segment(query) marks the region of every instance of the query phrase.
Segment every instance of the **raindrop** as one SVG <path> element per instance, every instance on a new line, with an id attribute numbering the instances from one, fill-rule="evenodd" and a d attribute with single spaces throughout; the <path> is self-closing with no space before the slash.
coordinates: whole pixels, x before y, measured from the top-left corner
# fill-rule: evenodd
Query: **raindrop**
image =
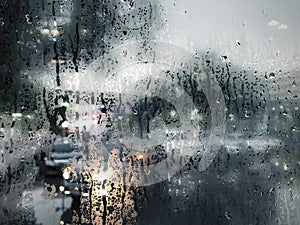
<path id="1" fill-rule="evenodd" d="M 269 75 L 270 80 L 271 79 L 275 78 L 275 73 L 273 72 L 272 71 Z"/>
<path id="2" fill-rule="evenodd" d="M 246 111 L 245 113 L 245 117 L 248 118 L 250 117 L 250 113 Z"/>
<path id="3" fill-rule="evenodd" d="M 225 216 L 228 220 L 232 219 L 232 217 L 226 210 L 225 212 Z"/>

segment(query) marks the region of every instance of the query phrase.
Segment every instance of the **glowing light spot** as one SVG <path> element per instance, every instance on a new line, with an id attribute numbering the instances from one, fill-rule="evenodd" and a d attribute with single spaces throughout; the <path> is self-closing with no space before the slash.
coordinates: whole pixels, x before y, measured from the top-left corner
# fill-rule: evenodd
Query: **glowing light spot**
<path id="1" fill-rule="evenodd" d="M 108 195 L 107 194 L 107 190 L 103 189 L 99 189 L 98 192 L 99 195 L 102 196 Z"/>
<path id="2" fill-rule="evenodd" d="M 62 193 L 65 189 L 63 186 L 59 186 L 60 193 L 61 191 Z"/>
<path id="3" fill-rule="evenodd" d="M 288 170 L 288 166 L 285 162 L 283 165 L 283 168 L 286 172 Z"/>
<path id="4" fill-rule="evenodd" d="M 92 179 L 95 181 L 101 181 L 104 179 L 97 173 L 96 173 L 92 175 Z"/>
<path id="5" fill-rule="evenodd" d="M 288 29 L 288 25 L 284 24 L 280 24 L 278 27 L 279 30 L 284 30 Z"/>
<path id="6" fill-rule="evenodd" d="M 68 121 L 64 121 L 61 126 L 64 128 L 68 128 L 69 124 L 69 122 Z"/>
<path id="7" fill-rule="evenodd" d="M 62 64 L 66 62 L 63 60 L 56 60 L 54 59 L 52 60 L 51 61 L 52 64 L 58 64 L 56 63 Z"/>
<path id="8" fill-rule="evenodd" d="M 89 193 L 82 193 L 83 198 L 84 197 L 88 197 L 89 195 Z"/>
<path id="9" fill-rule="evenodd" d="M 278 26 L 280 23 L 276 20 L 272 20 L 268 22 L 268 25 L 271 26 Z"/>
<path id="10" fill-rule="evenodd" d="M 59 31 L 55 29 L 53 30 L 51 30 L 51 34 L 54 36 L 55 36 L 59 35 Z"/>
<path id="11" fill-rule="evenodd" d="M 64 103 L 61 103 L 61 106 L 65 106 L 66 108 L 70 108 L 71 107 L 70 103 L 66 102 L 62 102 Z"/>
<path id="12" fill-rule="evenodd" d="M 22 117 L 22 113 L 12 113 L 12 117 Z"/>
<path id="13" fill-rule="evenodd" d="M 64 169 L 63 174 L 63 178 L 67 180 L 68 179 L 70 178 L 70 170 L 68 167 Z"/>
<path id="14" fill-rule="evenodd" d="M 137 156 L 136 156 L 138 160 L 140 160 L 144 158 L 145 157 L 141 154 L 137 154 Z"/>
<path id="15" fill-rule="evenodd" d="M 171 118 L 172 117 L 175 117 L 176 115 L 176 111 L 172 110 L 170 113 Z"/>
<path id="16" fill-rule="evenodd" d="M 50 34 L 50 30 L 48 29 L 43 29 L 39 32 L 41 32 L 41 34 L 45 35 L 49 35 Z"/>

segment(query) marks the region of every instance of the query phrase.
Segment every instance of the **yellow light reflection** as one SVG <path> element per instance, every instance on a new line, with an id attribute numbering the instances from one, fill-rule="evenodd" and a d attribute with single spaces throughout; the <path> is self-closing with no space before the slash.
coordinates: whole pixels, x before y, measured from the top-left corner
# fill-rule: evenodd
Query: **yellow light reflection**
<path id="1" fill-rule="evenodd" d="M 59 35 L 59 31 L 57 29 L 53 29 L 52 31 L 51 29 L 51 33 L 54 37 L 55 36 Z"/>
<path id="2" fill-rule="evenodd" d="M 63 60 L 56 60 L 54 59 L 52 60 L 51 61 L 52 64 L 58 64 L 56 63 L 62 64 L 66 62 Z"/>
<path id="3" fill-rule="evenodd" d="M 64 169 L 63 172 L 63 178 L 67 180 L 70 178 L 70 168 L 68 167 Z"/>
<path id="4" fill-rule="evenodd" d="M 39 32 L 41 32 L 41 34 L 45 35 L 49 35 L 50 34 L 50 30 L 48 29 L 43 29 Z"/>
<path id="5" fill-rule="evenodd" d="M 105 189 L 99 189 L 98 191 L 98 195 L 102 196 L 106 196 L 107 194 L 107 190 Z"/>
<path id="6" fill-rule="evenodd" d="M 65 189 L 63 186 L 59 186 L 60 193 L 61 191 L 62 193 Z"/>

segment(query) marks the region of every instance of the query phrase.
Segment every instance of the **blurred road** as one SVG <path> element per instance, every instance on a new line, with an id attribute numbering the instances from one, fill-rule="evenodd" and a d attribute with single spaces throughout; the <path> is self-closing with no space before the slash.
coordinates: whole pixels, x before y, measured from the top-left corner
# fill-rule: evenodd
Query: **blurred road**
<path id="1" fill-rule="evenodd" d="M 72 198 L 67 196 L 62 195 L 58 197 L 47 197 L 47 195 L 45 192 L 45 188 L 42 186 L 38 185 L 33 188 L 32 193 L 32 201 L 34 209 L 34 213 L 36 218 L 36 224 L 51 225 L 55 225 L 59 224 L 63 212 L 71 206 Z"/>

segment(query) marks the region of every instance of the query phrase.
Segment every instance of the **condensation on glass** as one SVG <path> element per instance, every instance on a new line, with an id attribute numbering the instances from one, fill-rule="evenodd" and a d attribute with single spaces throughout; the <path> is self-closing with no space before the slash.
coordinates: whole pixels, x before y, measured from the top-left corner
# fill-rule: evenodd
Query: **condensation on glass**
<path id="1" fill-rule="evenodd" d="M 300 224 L 300 158 L 299 59 L 300 17 L 298 11 L 300 4 L 296 1 L 239 1 L 127 0 L 56 0 L 4 1 L 0 1 L 0 162 L 0 224 L 131 224 L 176 225 L 180 224 L 201 225 L 210 224 L 235 225 L 245 224 L 292 225 Z"/>

